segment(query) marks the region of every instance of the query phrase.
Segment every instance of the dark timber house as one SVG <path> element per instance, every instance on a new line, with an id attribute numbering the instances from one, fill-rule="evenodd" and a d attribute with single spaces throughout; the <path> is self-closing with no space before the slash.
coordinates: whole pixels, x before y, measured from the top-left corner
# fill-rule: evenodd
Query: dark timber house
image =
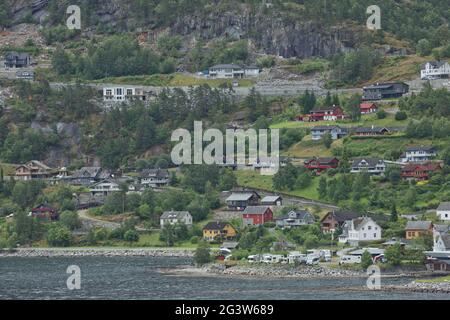
<path id="1" fill-rule="evenodd" d="M 402 83 L 379 83 L 363 88 L 363 95 L 362 99 L 366 101 L 369 100 L 377 100 L 393 98 L 398 98 L 409 92 L 409 85 Z"/>

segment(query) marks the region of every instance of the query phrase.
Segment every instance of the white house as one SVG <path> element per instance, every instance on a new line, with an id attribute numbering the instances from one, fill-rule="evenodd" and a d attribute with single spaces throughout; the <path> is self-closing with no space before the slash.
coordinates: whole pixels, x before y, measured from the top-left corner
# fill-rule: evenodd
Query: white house
<path id="1" fill-rule="evenodd" d="M 158 188 L 163 187 L 168 185 L 170 181 L 170 175 L 168 170 L 164 169 L 144 169 L 140 174 L 140 183 L 144 186 L 148 186 L 154 188 Z"/>
<path id="2" fill-rule="evenodd" d="M 233 64 L 218 64 L 209 68 L 209 78 L 226 79 L 235 79 L 247 77 L 254 77 L 259 75 L 260 69 L 254 66 L 241 68 L 241 66 Z"/>
<path id="3" fill-rule="evenodd" d="M 450 202 L 442 202 L 437 209 L 436 212 L 441 221 L 450 221 Z"/>
<path id="4" fill-rule="evenodd" d="M 106 179 L 104 180 L 99 182 L 92 185 L 89 190 L 90 192 L 93 196 L 101 194 L 102 195 L 106 196 L 113 192 L 117 192 L 121 190 L 118 183 L 111 179 Z"/>
<path id="5" fill-rule="evenodd" d="M 189 227 L 191 227 L 193 223 L 193 219 L 191 214 L 187 211 L 166 211 L 168 212 L 164 212 L 160 218 L 160 224 L 161 228 L 162 228 L 167 225 L 174 225 L 178 223 L 184 224 L 185 225 Z"/>
<path id="6" fill-rule="evenodd" d="M 444 61 L 430 61 L 422 65 L 421 74 L 421 79 L 424 80 L 429 80 L 439 78 L 448 78 L 450 75 L 450 65 L 448 62 Z"/>
<path id="7" fill-rule="evenodd" d="M 343 230 L 342 234 L 339 237 L 339 243 L 346 243 L 353 244 L 357 245 L 359 241 L 372 241 L 381 240 L 382 229 L 374 220 L 369 217 L 362 217 L 350 220 L 349 220 L 344 223 Z"/>
<path id="8" fill-rule="evenodd" d="M 244 76 L 247 77 L 255 77 L 259 75 L 260 73 L 260 69 L 258 67 L 254 66 L 244 67 Z"/>
<path id="9" fill-rule="evenodd" d="M 446 233 L 435 232 L 434 235 L 434 239 L 433 252 L 447 253 L 450 254 L 450 234 Z"/>
<path id="10" fill-rule="evenodd" d="M 143 88 L 131 87 L 104 87 L 103 90 L 103 100 L 106 102 L 123 102 L 133 100 L 139 100 L 143 101 L 147 100 L 147 95 Z"/>
<path id="11" fill-rule="evenodd" d="M 386 170 L 386 165 L 384 161 L 384 160 L 376 158 L 356 158 L 355 160 L 354 158 L 351 168 L 351 173 L 360 173 L 365 172 L 371 174 L 379 175 L 383 174 Z"/>
<path id="12" fill-rule="evenodd" d="M 401 155 L 400 160 L 400 162 L 406 163 L 413 162 L 425 162 L 430 160 L 437 156 L 437 151 L 435 147 L 429 146 L 421 146 L 419 147 L 411 147 L 407 148 L 405 153 Z"/>

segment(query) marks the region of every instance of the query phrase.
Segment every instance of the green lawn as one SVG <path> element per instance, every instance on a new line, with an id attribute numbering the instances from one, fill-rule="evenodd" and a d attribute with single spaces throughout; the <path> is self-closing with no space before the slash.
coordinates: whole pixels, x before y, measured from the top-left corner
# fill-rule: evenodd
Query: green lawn
<path id="1" fill-rule="evenodd" d="M 306 136 L 303 140 L 294 145 L 287 150 L 282 152 L 283 156 L 303 158 L 309 158 L 317 156 L 318 157 L 332 157 L 332 149 L 338 147 L 342 146 L 342 140 L 338 140 L 334 141 L 331 148 L 329 149 L 326 148 L 322 141 L 313 141 L 310 136 Z"/>
<path id="2" fill-rule="evenodd" d="M 253 171 L 237 171 L 236 173 L 237 181 L 239 186 L 259 189 L 266 190 L 272 192 L 278 191 L 273 189 L 272 176 L 264 176 L 257 172 Z M 283 190 L 282 192 L 285 194 L 306 198 L 306 199 L 319 200 L 319 197 L 317 191 L 319 180 L 318 178 L 314 178 L 311 184 L 308 188 L 289 191 L 290 190 Z"/>
<path id="3" fill-rule="evenodd" d="M 382 119 L 378 119 L 376 114 L 372 114 L 370 115 L 363 115 L 360 121 L 356 122 L 352 122 L 348 120 L 338 121 L 321 121 L 313 122 L 291 121 L 286 121 L 271 125 L 271 129 L 280 129 L 285 128 L 289 129 L 304 128 L 308 128 L 321 125 L 339 125 L 345 127 L 369 126 L 388 127 L 399 127 L 406 126 L 410 120 L 396 121 L 394 114 L 388 114 L 386 118 Z"/>
<path id="4" fill-rule="evenodd" d="M 233 80 L 225 79 L 211 79 L 201 78 L 184 74 L 176 73 L 177 74 L 164 75 L 160 74 L 154 75 L 134 76 L 113 77 L 96 80 L 93 82 L 98 83 L 126 84 L 131 85 L 154 86 L 166 86 L 170 87 L 189 86 L 196 86 L 204 84 L 207 84 L 212 87 L 218 87 L 224 83 L 232 85 Z M 239 86 L 244 87 L 249 87 L 254 85 L 254 81 L 250 79 L 238 79 Z"/>

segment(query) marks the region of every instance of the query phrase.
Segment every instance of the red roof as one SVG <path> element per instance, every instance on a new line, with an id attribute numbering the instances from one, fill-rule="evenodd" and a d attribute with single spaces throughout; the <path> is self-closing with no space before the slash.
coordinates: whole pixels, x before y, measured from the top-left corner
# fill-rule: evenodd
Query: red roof
<path id="1" fill-rule="evenodd" d="M 368 109 L 377 108 L 376 104 L 374 103 L 361 103 L 360 106 L 361 109 Z"/>

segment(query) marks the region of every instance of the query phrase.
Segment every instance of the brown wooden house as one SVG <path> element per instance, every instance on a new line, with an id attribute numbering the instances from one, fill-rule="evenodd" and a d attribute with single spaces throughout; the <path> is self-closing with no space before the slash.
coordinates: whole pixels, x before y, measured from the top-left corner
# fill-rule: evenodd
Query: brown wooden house
<path id="1" fill-rule="evenodd" d="M 322 219 L 320 222 L 321 224 L 321 228 L 322 232 L 326 233 L 333 232 L 338 228 L 342 227 L 345 222 L 349 220 L 352 220 L 361 216 L 357 213 L 352 212 L 332 211 L 333 212 L 328 212 Z"/>

